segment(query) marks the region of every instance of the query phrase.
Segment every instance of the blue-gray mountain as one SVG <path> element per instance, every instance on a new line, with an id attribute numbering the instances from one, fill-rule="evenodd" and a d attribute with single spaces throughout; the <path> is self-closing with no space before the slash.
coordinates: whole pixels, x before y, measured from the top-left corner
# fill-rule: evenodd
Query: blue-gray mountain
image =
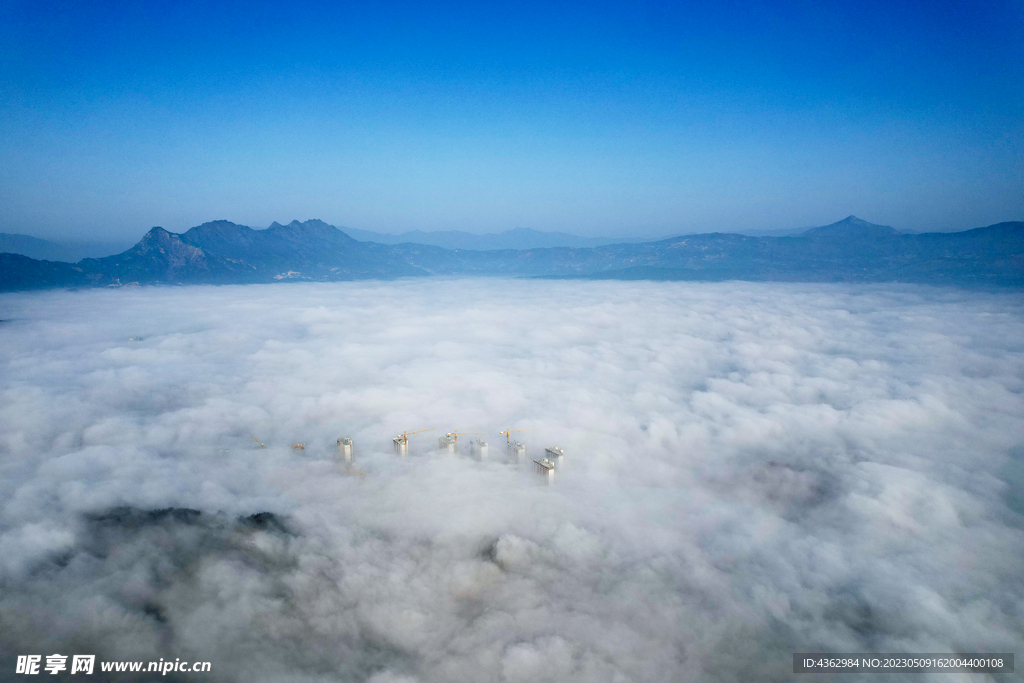
<path id="1" fill-rule="evenodd" d="M 137 245 L 121 254 L 99 259 L 84 259 L 76 264 L 37 260 L 14 254 L 0 254 L 0 290 L 140 284 L 249 283 L 300 280 L 324 281 L 415 276 L 450 275 L 681 280 L 725 280 L 847 282 L 907 282 L 1024 288 L 1024 222 L 1011 222 L 954 233 L 900 234 L 891 227 L 875 225 L 851 216 L 831 225 L 811 229 L 798 236 L 762 237 L 716 233 L 683 236 L 653 242 L 617 244 L 588 248 L 559 247 L 524 250 L 451 250 L 429 245 L 360 242 L 318 219 L 256 230 L 224 221 L 209 222 L 179 235 L 154 227 Z"/>
<path id="2" fill-rule="evenodd" d="M 499 233 L 487 234 L 475 234 L 462 231 L 439 231 L 427 232 L 418 230 L 395 234 L 387 234 L 344 227 L 340 229 L 358 241 L 391 244 L 411 243 L 436 246 L 452 250 L 461 249 L 484 251 L 512 249 L 517 250 L 560 247 L 595 247 L 609 244 L 645 242 L 663 238 L 608 238 L 586 237 L 558 232 L 545 232 L 524 228 L 517 228 Z"/>
<path id="3" fill-rule="evenodd" d="M 588 237 L 558 232 L 546 232 L 525 228 L 517 228 L 498 233 L 486 234 L 475 234 L 462 231 L 410 231 L 398 234 L 388 234 L 343 227 L 344 232 L 358 241 L 391 244 L 411 243 L 436 246 L 454 250 L 525 250 L 560 247 L 594 247 L 615 244 L 659 241 L 684 234 L 699 234 L 700 230 L 689 230 L 685 233 L 674 233 L 651 237 Z M 791 230 L 775 229 L 738 229 L 731 232 L 755 236 L 772 236 L 795 235 L 804 232 L 807 228 Z"/>

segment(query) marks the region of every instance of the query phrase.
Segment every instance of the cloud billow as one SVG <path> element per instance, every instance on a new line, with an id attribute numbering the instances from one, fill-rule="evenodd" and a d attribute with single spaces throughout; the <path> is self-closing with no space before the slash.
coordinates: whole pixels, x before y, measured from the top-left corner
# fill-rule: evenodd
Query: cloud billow
<path id="1" fill-rule="evenodd" d="M 210 681 L 570 681 L 789 680 L 792 651 L 1019 652 L 1024 641 L 1024 516 L 1019 489 L 1024 476 L 1024 308 L 1016 295 L 918 287 L 492 280 L 488 279 L 135 289 L 2 295 L 0 399 L 0 649 L 6 653 L 94 652 L 101 658 L 211 660 Z M 502 462 L 506 427 L 539 430 L 520 434 L 533 458 L 554 443 L 567 453 L 553 486 L 542 486 L 530 469 Z M 437 453 L 438 434 L 489 431 L 489 460 Z M 354 474 L 338 459 L 335 442 L 344 435 L 355 441 Z M 396 432 L 436 428 L 411 437 L 408 459 L 392 453 Z"/>

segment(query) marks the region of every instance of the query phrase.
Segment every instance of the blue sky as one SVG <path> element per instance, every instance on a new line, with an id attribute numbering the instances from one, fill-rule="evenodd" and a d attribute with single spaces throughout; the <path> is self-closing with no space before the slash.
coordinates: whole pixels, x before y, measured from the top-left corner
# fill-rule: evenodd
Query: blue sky
<path id="1" fill-rule="evenodd" d="M 519 227 L 597 235 L 662 235 L 678 230 L 807 227 L 853 215 L 906 230 L 958 229 L 1024 218 L 1024 2 L 971 2 L 479 3 L 74 3 L 0 2 L 0 230 L 66 239 L 134 239 L 155 224 L 177 231 L 222 217 L 256 227 L 298 218 L 385 232 L 455 229 L 489 233 Z"/>

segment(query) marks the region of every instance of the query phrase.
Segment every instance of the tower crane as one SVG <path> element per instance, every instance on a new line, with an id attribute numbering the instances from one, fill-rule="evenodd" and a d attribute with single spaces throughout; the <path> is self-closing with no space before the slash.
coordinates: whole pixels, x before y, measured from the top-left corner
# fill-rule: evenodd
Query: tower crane
<path id="1" fill-rule="evenodd" d="M 510 434 L 515 433 L 531 431 L 538 431 L 539 428 L 526 429 L 522 429 L 512 430 L 510 428 L 503 431 L 497 433 L 500 435 L 506 435 L 507 439 L 507 442 L 510 442 Z"/>
<path id="2" fill-rule="evenodd" d="M 468 432 L 463 432 L 459 433 L 457 430 L 446 434 L 446 437 L 450 437 L 457 442 L 457 439 L 460 434 L 463 436 L 470 435 L 485 435 L 489 433 L 478 432 L 474 433 Z"/>
<path id="3" fill-rule="evenodd" d="M 401 454 L 407 453 L 408 445 L 408 436 L 419 433 L 431 431 L 435 428 L 428 428 L 430 429 L 420 430 L 412 432 L 404 432 L 393 439 L 393 442 L 397 451 Z"/>
<path id="4" fill-rule="evenodd" d="M 262 449 L 265 448 L 264 444 L 254 437 L 255 436 L 250 435 L 253 440 L 257 443 L 258 443 L 260 448 Z"/>
<path id="5" fill-rule="evenodd" d="M 407 444 L 407 437 L 411 435 L 428 431 L 431 431 L 435 428 L 430 428 L 428 429 L 415 431 L 413 432 L 405 432 L 395 437 L 395 441 L 403 444 Z"/>

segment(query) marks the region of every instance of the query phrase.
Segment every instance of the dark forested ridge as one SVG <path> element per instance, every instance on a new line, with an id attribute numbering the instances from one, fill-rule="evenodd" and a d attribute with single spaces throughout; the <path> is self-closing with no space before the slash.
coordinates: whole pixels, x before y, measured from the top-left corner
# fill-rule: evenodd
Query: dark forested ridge
<path id="1" fill-rule="evenodd" d="M 37 260 L 15 254 L 0 253 L 0 290 L 7 291 L 64 287 L 117 286 L 131 284 L 206 284 L 253 283 L 297 280 L 322 281 L 449 275 L 616 279 L 800 281 L 813 282 L 904 282 L 1002 287 L 1024 287 L 1024 222 L 1010 222 L 954 233 L 901 234 L 890 227 L 871 224 L 851 216 L 831 225 L 811 229 L 798 236 L 762 237 L 720 233 L 688 235 L 653 242 L 616 244 L 587 248 L 558 247 L 523 250 L 455 250 L 413 243 L 391 245 L 358 241 L 318 219 L 256 230 L 226 221 L 209 222 L 179 235 L 154 227 L 133 248 L 114 256 L 71 263 Z"/>

